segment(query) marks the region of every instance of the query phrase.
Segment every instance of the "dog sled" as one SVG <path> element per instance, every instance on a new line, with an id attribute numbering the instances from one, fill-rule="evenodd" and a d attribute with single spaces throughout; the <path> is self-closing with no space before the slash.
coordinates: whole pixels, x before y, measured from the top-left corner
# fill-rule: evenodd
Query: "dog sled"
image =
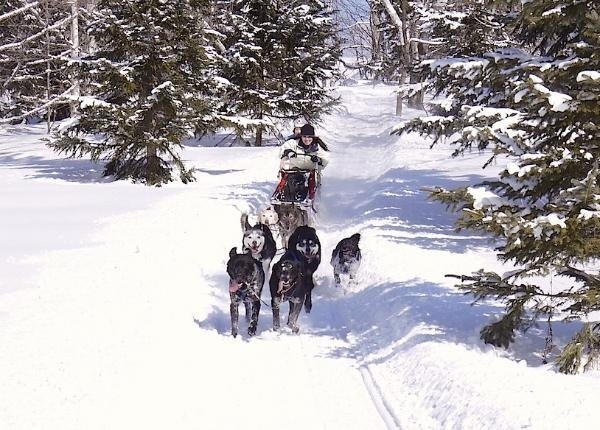
<path id="1" fill-rule="evenodd" d="M 287 249 L 287 241 L 292 232 L 299 226 L 303 225 L 314 226 L 316 219 L 315 199 L 316 199 L 320 180 L 318 171 L 314 170 L 296 169 L 280 170 L 279 174 L 280 180 L 271 198 L 271 203 L 275 209 L 279 218 L 278 225 L 281 238 L 282 247 Z"/>
<path id="2" fill-rule="evenodd" d="M 271 198 L 271 203 L 275 205 L 288 204 L 292 204 L 300 206 L 305 210 L 309 208 L 313 208 L 315 198 L 318 184 L 318 173 L 314 170 L 290 169 L 292 170 L 280 170 L 279 174 L 280 180 Z"/>

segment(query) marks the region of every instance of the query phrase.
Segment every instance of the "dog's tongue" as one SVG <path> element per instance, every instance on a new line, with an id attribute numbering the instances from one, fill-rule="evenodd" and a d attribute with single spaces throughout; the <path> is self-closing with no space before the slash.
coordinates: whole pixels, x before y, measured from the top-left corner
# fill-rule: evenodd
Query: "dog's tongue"
<path id="1" fill-rule="evenodd" d="M 240 288 L 240 284 L 238 283 L 234 280 L 230 280 L 229 287 L 229 291 L 230 293 L 234 293 L 238 291 Z"/>
<path id="2" fill-rule="evenodd" d="M 285 290 L 285 286 L 283 282 L 284 281 L 280 281 L 278 285 L 278 289 L 277 292 L 280 293 Z"/>

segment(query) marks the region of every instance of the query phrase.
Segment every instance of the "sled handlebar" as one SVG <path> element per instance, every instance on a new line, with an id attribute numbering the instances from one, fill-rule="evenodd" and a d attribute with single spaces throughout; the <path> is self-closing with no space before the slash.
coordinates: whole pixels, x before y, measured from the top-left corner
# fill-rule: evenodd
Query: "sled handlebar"
<path id="1" fill-rule="evenodd" d="M 280 169 L 280 172 L 291 173 L 309 173 L 316 170 L 317 169 L 302 169 L 295 167 L 288 169 Z"/>
<path id="2" fill-rule="evenodd" d="M 320 165 L 322 164 L 322 161 L 320 157 L 319 157 L 315 154 L 308 154 L 304 153 L 300 154 L 291 149 L 286 149 L 280 158 L 281 159 L 287 158 L 289 160 L 298 156 L 299 155 L 310 158 L 312 162 L 316 163 Z"/>
<path id="3" fill-rule="evenodd" d="M 280 158 L 282 159 L 285 158 L 293 158 L 298 156 L 311 157 L 316 156 L 316 154 L 297 153 L 297 152 L 291 149 L 286 149 L 283 153 Z"/>

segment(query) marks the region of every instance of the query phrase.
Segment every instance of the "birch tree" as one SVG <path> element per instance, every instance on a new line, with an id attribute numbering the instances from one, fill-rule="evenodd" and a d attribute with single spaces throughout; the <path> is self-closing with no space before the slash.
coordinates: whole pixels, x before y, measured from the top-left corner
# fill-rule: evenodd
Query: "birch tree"
<path id="1" fill-rule="evenodd" d="M 422 92 L 419 85 L 421 79 L 415 67 L 421 58 L 419 45 L 421 42 L 418 31 L 416 7 L 416 2 L 405 0 L 394 2 L 390 0 L 374 0 L 372 5 L 373 11 L 380 21 L 386 44 L 381 54 L 381 74 L 388 79 L 396 79 L 400 85 L 396 105 L 396 114 L 401 116 L 404 97 L 408 96 L 409 106 L 422 108 Z"/>
<path id="2" fill-rule="evenodd" d="M 64 1 L 52 0 L 27 1 L 21 0 L 8 0 L 0 6 L 0 32 L 2 43 L 0 47 L 0 105 L 0 116 L 4 122 L 16 122 L 32 116 L 45 116 L 50 121 L 55 115 L 56 108 L 67 105 L 67 101 L 72 92 L 72 86 L 67 69 L 72 50 L 73 33 L 69 31 L 73 15 L 72 6 Z"/>

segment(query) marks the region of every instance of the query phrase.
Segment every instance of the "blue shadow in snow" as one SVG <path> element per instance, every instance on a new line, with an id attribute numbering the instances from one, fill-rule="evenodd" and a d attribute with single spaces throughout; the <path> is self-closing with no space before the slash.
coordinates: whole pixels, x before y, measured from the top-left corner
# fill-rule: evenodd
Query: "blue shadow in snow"
<path id="1" fill-rule="evenodd" d="M 229 277 L 226 272 L 226 260 L 227 252 L 224 252 L 223 274 L 216 274 L 210 277 L 207 277 L 211 295 L 217 303 L 213 304 L 210 312 L 203 319 L 194 318 L 194 322 L 199 328 L 210 330 L 214 330 L 218 333 L 225 336 L 231 336 L 231 322 L 229 310 L 229 295 L 228 291 Z M 263 332 L 272 330 L 272 312 L 270 308 L 270 294 L 267 280 L 261 295 L 262 300 L 258 323 L 256 336 L 259 336 Z M 239 330 L 238 336 L 244 339 L 250 339 L 247 333 L 247 324 L 245 318 L 245 309 L 243 304 L 240 304 L 239 309 L 240 315 L 238 324 Z M 284 305 L 281 312 L 283 323 L 287 317 L 288 306 Z"/>
<path id="2" fill-rule="evenodd" d="M 47 178 L 58 179 L 71 182 L 88 183 L 95 183 L 112 182 L 111 178 L 102 177 L 104 163 L 100 163 L 96 164 L 88 160 L 82 159 L 47 159 L 35 156 L 19 157 L 17 153 L 0 153 L 0 166 L 5 166 L 10 168 L 25 169 L 31 169 L 35 172 L 27 177 L 30 178 Z"/>
<path id="3" fill-rule="evenodd" d="M 436 186 L 450 188 L 471 185 L 482 180 L 482 176 L 472 175 L 459 181 L 442 176 L 436 170 L 412 170 L 404 168 L 388 170 L 384 175 L 372 180 L 367 180 L 360 178 L 326 178 L 326 184 L 323 188 L 321 210 L 322 219 L 332 226 L 331 230 L 347 229 L 355 225 L 374 225 L 382 237 L 398 242 L 410 243 L 424 248 L 449 250 L 453 252 L 464 252 L 470 248 L 489 245 L 491 239 L 462 232 L 456 232 L 455 225 L 457 214 L 447 211 L 444 205 L 428 200 L 428 194 L 424 189 Z M 392 232 L 400 232 L 405 234 L 393 235 Z"/>
<path id="4" fill-rule="evenodd" d="M 30 169 L 34 171 L 28 178 L 45 178 L 58 179 L 70 182 L 87 183 L 105 183 L 114 181 L 113 177 L 104 177 L 103 173 L 105 162 L 101 161 L 96 163 L 88 159 L 48 159 L 37 156 L 33 156 L 21 157 L 19 153 L 15 152 L 9 153 L 0 151 L 0 166 L 19 169 Z M 213 170 L 196 168 L 196 172 L 212 175 L 223 175 L 240 171 L 233 169 Z"/>
<path id="5" fill-rule="evenodd" d="M 332 297 L 341 294 L 341 290 L 328 285 L 317 286 L 312 313 L 308 317 L 311 333 L 347 340 L 348 345 L 332 350 L 331 354 L 336 357 L 347 356 L 361 359 L 371 355 L 370 363 L 383 363 L 390 357 L 425 341 L 450 342 L 471 346 L 478 345 L 483 349 L 494 348 L 482 343 L 479 333 L 481 328 L 501 312 L 502 308 L 497 305 L 483 302 L 472 305 L 472 297 L 426 282 L 408 282 L 404 283 L 384 283 L 371 286 L 359 292 Z M 515 343 L 511 344 L 506 354 L 518 360 L 524 360 L 531 366 L 541 366 L 541 354 L 545 346 L 545 323 L 541 322 L 524 333 L 519 333 Z M 556 345 L 565 345 L 580 327 L 581 323 L 570 323 L 554 322 L 553 327 L 553 338 Z"/>
<path id="6" fill-rule="evenodd" d="M 197 168 L 193 170 L 201 173 L 205 173 L 211 175 L 221 175 L 239 172 L 243 170 L 237 169 L 233 169 L 213 170 Z"/>

